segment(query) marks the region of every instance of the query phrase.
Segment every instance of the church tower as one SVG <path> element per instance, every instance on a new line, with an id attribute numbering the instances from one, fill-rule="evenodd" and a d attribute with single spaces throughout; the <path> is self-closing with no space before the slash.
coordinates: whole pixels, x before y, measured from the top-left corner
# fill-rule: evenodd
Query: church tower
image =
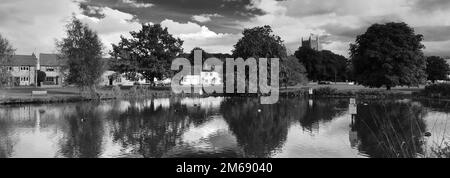
<path id="1" fill-rule="evenodd" d="M 322 50 L 320 48 L 320 42 L 318 34 L 313 40 L 313 35 L 311 34 L 308 40 L 303 40 L 303 36 L 301 40 L 302 40 L 302 47 L 308 47 L 314 50 L 318 51 Z"/>

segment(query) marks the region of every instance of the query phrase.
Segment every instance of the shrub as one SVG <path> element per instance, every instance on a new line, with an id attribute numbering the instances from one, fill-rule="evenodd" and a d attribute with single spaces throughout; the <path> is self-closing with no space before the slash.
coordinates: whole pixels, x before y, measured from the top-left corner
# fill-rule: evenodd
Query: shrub
<path id="1" fill-rule="evenodd" d="M 46 73 L 40 70 L 38 70 L 37 73 L 37 83 L 39 87 L 41 84 L 41 82 L 45 82 L 46 77 Z"/>
<path id="2" fill-rule="evenodd" d="M 329 96 L 336 95 L 338 94 L 337 89 L 330 87 L 321 87 L 323 88 L 319 88 L 314 90 L 314 94 L 320 96 Z"/>
<path id="3" fill-rule="evenodd" d="M 425 88 L 422 92 L 423 95 L 430 96 L 435 96 L 437 95 L 441 97 L 450 97 L 450 84 L 448 83 L 443 83 L 441 84 L 433 84 L 425 87 Z"/>
<path id="4" fill-rule="evenodd" d="M 369 90 L 360 90 L 356 92 L 356 95 L 363 96 L 385 96 L 391 94 L 385 91 Z"/>

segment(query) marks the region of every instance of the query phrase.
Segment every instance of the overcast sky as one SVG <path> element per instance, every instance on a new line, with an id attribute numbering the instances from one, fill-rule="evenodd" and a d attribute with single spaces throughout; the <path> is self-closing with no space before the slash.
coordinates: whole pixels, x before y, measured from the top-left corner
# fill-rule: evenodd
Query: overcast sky
<path id="1" fill-rule="evenodd" d="M 140 23 L 159 23 L 168 28 L 171 33 L 185 41 L 184 46 L 185 51 L 189 51 L 194 47 L 200 47 L 209 52 L 218 52 L 229 53 L 241 35 L 243 29 L 267 24 L 272 26 L 274 33 L 282 37 L 291 54 L 300 46 L 300 37 L 308 37 L 311 33 L 321 35 L 322 48 L 347 56 L 349 44 L 353 42 L 358 34 L 364 33 L 367 27 L 373 23 L 398 22 L 406 22 L 416 29 L 416 32 L 424 35 L 425 53 L 431 55 L 450 56 L 450 0 L 287 0 L 283 1 L 269 0 L 0 0 L 0 34 L 10 40 L 16 49 L 16 54 L 46 53 L 55 52 L 55 39 L 60 39 L 65 35 L 64 26 L 73 14 L 79 18 L 93 29 L 98 32 L 104 44 L 106 53 L 110 48 L 110 43 L 117 43 L 121 35 L 128 36 L 128 31 L 140 30 Z"/>

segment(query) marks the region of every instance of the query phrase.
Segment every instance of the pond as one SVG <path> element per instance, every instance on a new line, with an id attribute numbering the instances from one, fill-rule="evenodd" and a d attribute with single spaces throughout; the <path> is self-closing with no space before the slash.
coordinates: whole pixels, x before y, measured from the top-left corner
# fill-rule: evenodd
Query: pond
<path id="1" fill-rule="evenodd" d="M 38 105 L 0 106 L 0 157 L 105 157 L 152 158 L 171 157 L 206 158 L 210 157 L 225 158 L 245 157 L 250 158 L 309 158 L 324 157 L 328 158 L 409 157 L 436 157 L 445 144 L 450 135 L 446 130 L 450 128 L 450 110 L 446 103 L 438 102 L 403 100 L 386 101 L 345 99 L 281 99 L 279 103 L 272 105 L 260 105 L 258 98 L 233 98 L 212 97 L 208 98 L 172 98 L 131 101 L 124 100 Z"/>

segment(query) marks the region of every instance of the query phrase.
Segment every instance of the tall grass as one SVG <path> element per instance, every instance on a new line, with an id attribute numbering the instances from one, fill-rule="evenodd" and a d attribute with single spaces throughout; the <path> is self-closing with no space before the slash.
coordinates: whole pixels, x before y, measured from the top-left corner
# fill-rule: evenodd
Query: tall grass
<path id="1" fill-rule="evenodd" d="M 355 123 L 352 127 L 357 130 L 361 143 L 359 148 L 361 152 L 365 153 L 371 157 L 380 158 L 450 158 L 450 144 L 446 134 L 446 123 L 439 123 L 444 125 L 444 131 L 439 131 L 432 127 L 427 127 L 425 120 L 425 116 L 429 113 L 427 108 L 416 102 L 390 101 L 373 101 L 369 104 L 359 104 L 357 113 Z M 431 132 L 437 135 L 431 135 Z"/>
<path id="2" fill-rule="evenodd" d="M 372 103 L 369 105 L 358 105 L 358 113 L 356 116 L 356 125 L 355 125 L 361 140 L 361 145 L 360 149 L 372 157 L 393 158 L 410 158 L 421 157 L 424 153 L 424 137 L 426 130 L 426 126 L 423 118 L 425 114 L 423 107 L 408 103 L 392 102 L 385 102 L 381 103 Z"/>

